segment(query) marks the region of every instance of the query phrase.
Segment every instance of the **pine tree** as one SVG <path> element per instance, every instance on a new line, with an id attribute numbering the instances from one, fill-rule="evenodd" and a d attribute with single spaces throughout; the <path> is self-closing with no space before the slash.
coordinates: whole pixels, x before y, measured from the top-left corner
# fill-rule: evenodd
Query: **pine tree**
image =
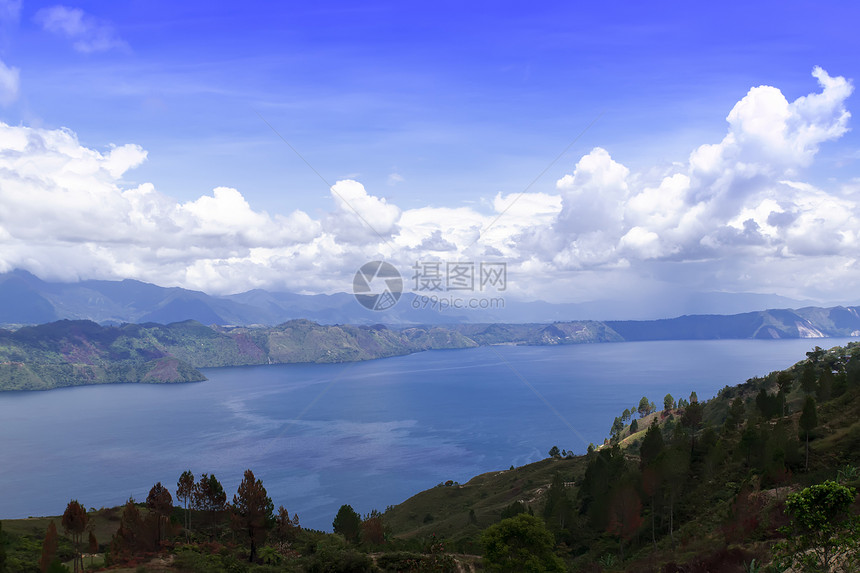
<path id="1" fill-rule="evenodd" d="M 184 526 L 186 531 L 186 538 L 188 538 L 190 531 L 190 517 L 188 503 L 194 492 L 194 475 L 190 470 L 186 470 L 181 475 L 177 483 L 177 499 L 183 503 L 185 511 L 185 522 Z"/>
<path id="2" fill-rule="evenodd" d="M 83 533 L 86 529 L 87 524 L 89 519 L 85 509 L 77 500 L 71 500 L 68 505 L 62 517 L 62 526 L 72 538 L 75 547 L 74 566 L 75 573 L 83 570 L 83 563 L 80 549 Z"/>
<path id="3" fill-rule="evenodd" d="M 344 536 L 348 542 L 357 543 L 360 535 L 361 520 L 359 514 L 355 512 L 351 505 L 346 504 L 341 506 L 333 522 L 333 531 Z"/>
<path id="4" fill-rule="evenodd" d="M 240 484 L 237 492 L 234 496 L 231 510 L 234 524 L 236 529 L 247 534 L 250 545 L 249 561 L 253 562 L 256 558 L 257 547 L 265 542 L 267 531 L 274 521 L 273 513 L 274 509 L 273 503 L 260 479 L 256 478 L 249 468 L 244 474 L 243 480 Z"/>
<path id="5" fill-rule="evenodd" d="M 94 533 L 90 528 L 88 539 L 88 549 L 91 556 L 91 568 L 94 560 L 94 554 L 98 553 L 99 547 L 97 539 Z"/>
<path id="6" fill-rule="evenodd" d="M 40 569 L 43 573 L 47 571 L 51 564 L 55 559 L 58 547 L 58 536 L 56 527 L 53 519 L 49 524 L 44 538 L 41 557 L 39 563 Z"/>
<path id="7" fill-rule="evenodd" d="M 157 482 L 151 489 L 146 500 L 146 504 L 150 511 L 155 515 L 156 525 L 156 543 L 159 545 L 163 538 L 164 526 L 166 522 L 169 522 L 169 517 L 173 508 L 172 497 L 168 489 L 161 484 L 161 482 Z"/>
<path id="8" fill-rule="evenodd" d="M 815 399 L 810 396 L 805 401 L 802 413 L 799 420 L 799 426 L 805 435 L 806 447 L 806 455 L 805 470 L 808 471 L 809 453 L 809 434 L 818 424 L 816 402 L 815 404 Z"/>

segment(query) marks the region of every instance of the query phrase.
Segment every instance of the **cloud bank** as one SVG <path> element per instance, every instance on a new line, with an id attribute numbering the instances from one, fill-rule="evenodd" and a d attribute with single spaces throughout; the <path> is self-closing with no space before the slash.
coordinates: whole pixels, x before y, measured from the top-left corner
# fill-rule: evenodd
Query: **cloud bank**
<path id="1" fill-rule="evenodd" d="M 185 204 L 160 193 L 153 184 L 126 186 L 123 175 L 146 160 L 146 152 L 132 143 L 97 151 L 81 145 L 72 131 L 0 125 L 0 271 L 23 267 L 45 278 L 72 280 L 83 278 L 128 278 L 223 293 L 259 287 L 302 292 L 349 291 L 352 273 L 365 261 L 384 257 L 406 273 L 416 260 L 507 261 L 511 294 L 557 300 L 583 300 L 668 284 L 694 289 L 763 292 L 818 299 L 855 298 L 849 286 L 859 280 L 860 206 L 854 194 L 835 189 L 819 189 L 803 181 L 804 170 L 812 165 L 820 146 L 847 132 L 850 115 L 844 104 L 854 88 L 848 80 L 814 68 L 819 90 L 789 102 L 775 86 L 754 87 L 727 113 L 727 132 L 721 141 L 701 145 L 659 178 L 633 173 L 604 149 L 596 146 L 548 191 L 497 196 L 470 207 L 429 206 L 404 210 L 352 180 L 338 181 L 331 189 L 331 210 L 315 218 L 300 210 L 275 215 L 254 209 L 237 189 L 222 187 Z M 75 38 L 77 20 L 64 11 L 63 18 L 42 16 L 42 23 Z"/>

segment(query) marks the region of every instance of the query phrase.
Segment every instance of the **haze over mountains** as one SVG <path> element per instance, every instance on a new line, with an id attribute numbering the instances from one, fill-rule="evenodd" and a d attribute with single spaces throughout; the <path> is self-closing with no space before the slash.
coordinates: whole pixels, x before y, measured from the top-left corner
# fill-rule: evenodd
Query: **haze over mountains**
<path id="1" fill-rule="evenodd" d="M 609 300 L 580 303 L 552 303 L 540 301 L 519 301 L 504 296 L 504 307 L 482 310 L 461 310 L 433 308 L 411 293 L 405 293 L 397 305 L 384 312 L 371 311 L 358 304 L 351 293 L 305 295 L 285 292 L 271 292 L 259 289 L 226 296 L 214 296 L 201 292 L 176 287 L 167 288 L 134 280 L 113 281 L 91 280 L 69 283 L 45 281 L 26 271 L 16 270 L 0 275 L 0 325 L 38 324 L 64 319 L 85 319 L 105 324 L 158 322 L 162 324 L 193 319 L 203 324 L 232 325 L 276 325 L 293 319 L 304 318 L 323 324 L 367 324 L 384 323 L 394 325 L 417 324 L 490 323 L 527 323 L 578 320 L 651 320 L 693 314 L 734 314 L 758 311 L 765 308 L 797 308 L 811 306 L 812 302 L 765 294 L 708 292 L 679 294 L 673 297 L 643 297 L 636 300 Z"/>

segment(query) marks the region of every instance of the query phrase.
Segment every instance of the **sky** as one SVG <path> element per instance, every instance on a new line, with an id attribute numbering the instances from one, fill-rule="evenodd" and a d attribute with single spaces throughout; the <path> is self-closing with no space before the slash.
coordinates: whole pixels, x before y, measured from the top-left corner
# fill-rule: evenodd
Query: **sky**
<path id="1" fill-rule="evenodd" d="M 410 269 L 422 261 L 506 263 L 508 297 L 565 302 L 696 292 L 765 293 L 825 303 L 860 303 L 860 138 L 856 126 L 860 7 L 851 2 L 596 3 L 422 2 L 78 2 L 66 4 L 0 0 L 0 272 L 23 268 L 47 280 L 132 279 L 226 295 L 255 288 L 306 293 L 350 291 L 355 271 L 366 261 L 385 260 L 399 268 L 409 286 Z"/>

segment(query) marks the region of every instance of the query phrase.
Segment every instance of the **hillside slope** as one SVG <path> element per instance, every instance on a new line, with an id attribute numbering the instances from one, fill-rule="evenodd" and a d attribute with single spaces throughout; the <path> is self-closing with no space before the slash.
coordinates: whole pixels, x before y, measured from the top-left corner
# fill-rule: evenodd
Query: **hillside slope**
<path id="1" fill-rule="evenodd" d="M 860 344 L 852 343 L 845 347 L 811 349 L 806 358 L 786 370 L 724 388 L 716 397 L 699 404 L 694 395 L 661 411 L 643 412 L 636 425 L 624 425 L 600 447 L 590 449 L 586 456 L 569 457 L 564 454 L 517 468 L 480 475 L 465 484 L 439 485 L 388 509 L 383 516 L 398 539 L 426 538 L 433 533 L 445 536 L 457 551 L 479 551 L 481 531 L 505 518 L 527 510 L 540 517 L 556 539 L 556 551 L 573 571 L 714 571 L 743 573 L 772 562 L 788 563 L 794 556 L 780 549 L 781 527 L 792 525 L 785 504 L 789 494 L 830 479 L 856 489 L 860 484 Z M 800 423 L 801 413 L 812 404 L 818 416 L 808 434 Z"/>

